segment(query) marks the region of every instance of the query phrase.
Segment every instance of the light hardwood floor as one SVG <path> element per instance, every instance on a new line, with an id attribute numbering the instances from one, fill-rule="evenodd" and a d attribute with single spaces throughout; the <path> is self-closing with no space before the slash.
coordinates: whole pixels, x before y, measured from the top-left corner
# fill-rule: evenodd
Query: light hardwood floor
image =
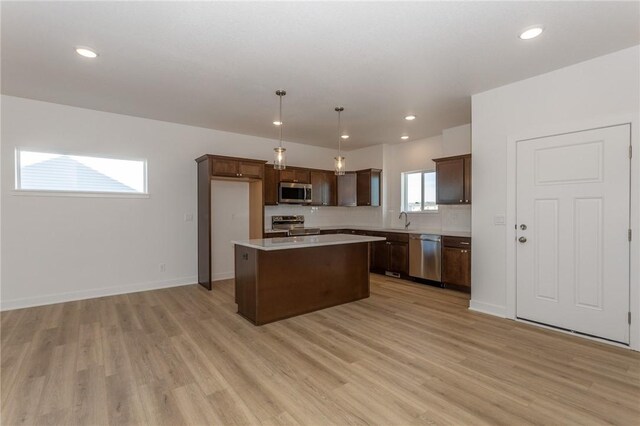
<path id="1" fill-rule="evenodd" d="M 583 339 L 468 311 L 468 295 L 373 275 L 371 298 L 256 328 L 235 313 L 232 282 L 224 282 L 208 293 L 196 285 L 4 312 L 1 317 L 2 425 L 25 424 L 149 424 L 153 425 L 208 424 L 407 424 L 640 424 L 640 354 Z"/>

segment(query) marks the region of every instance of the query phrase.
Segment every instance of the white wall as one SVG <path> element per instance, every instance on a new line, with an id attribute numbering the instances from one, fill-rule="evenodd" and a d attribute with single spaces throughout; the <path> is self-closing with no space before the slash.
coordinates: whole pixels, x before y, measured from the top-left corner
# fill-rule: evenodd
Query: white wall
<path id="1" fill-rule="evenodd" d="M 385 226 L 392 227 L 402 227 L 405 219 L 398 219 L 401 208 L 401 173 L 422 170 L 435 170 L 435 164 L 432 160 L 436 158 L 471 153 L 471 126 L 469 124 L 444 130 L 442 135 L 435 136 L 430 138 L 386 146 L 384 170 L 386 182 Z M 471 231 L 471 206 L 439 206 L 438 213 L 408 213 L 412 228 L 421 228 L 450 231 Z"/>
<path id="2" fill-rule="evenodd" d="M 507 155 L 508 141 L 524 136 L 542 136 L 560 132 L 573 131 L 591 127 L 593 123 L 610 124 L 632 120 L 634 152 L 638 154 L 638 120 L 640 100 L 640 45 L 473 96 L 472 103 L 473 204 L 472 209 L 473 237 L 472 288 L 472 308 L 500 315 L 507 315 L 507 250 L 511 250 L 506 241 L 507 231 L 505 225 L 494 225 L 494 216 L 510 214 L 507 204 L 508 173 L 509 159 Z M 640 154 L 633 158 L 632 228 L 638 229 L 638 172 Z M 638 281 L 638 241 L 632 242 L 632 283 Z M 632 296 L 632 309 L 637 311 L 640 300 L 636 291 Z M 636 328 L 631 337 L 640 336 Z M 509 277 L 510 286 L 515 282 Z M 509 228 L 516 223 L 508 223 Z"/>
<path id="3" fill-rule="evenodd" d="M 194 159 L 205 153 L 271 160 L 275 141 L 267 139 L 60 105 L 7 96 L 1 96 L 1 186 L 2 268 L 0 296 L 2 309 L 41 304 L 196 282 L 196 219 L 185 223 L 184 214 L 196 214 L 196 169 Z M 13 195 L 15 147 L 93 155 L 148 158 L 149 198 L 98 198 Z M 286 142 L 288 164 L 332 169 L 334 150 Z M 160 272 L 159 263 L 166 263 L 166 272 Z"/>
<path id="4" fill-rule="evenodd" d="M 217 280 L 234 278 L 234 249 L 230 241 L 249 239 L 249 183 L 223 180 L 212 180 L 211 193 L 212 206 L 211 211 L 212 241 L 212 280 Z"/>

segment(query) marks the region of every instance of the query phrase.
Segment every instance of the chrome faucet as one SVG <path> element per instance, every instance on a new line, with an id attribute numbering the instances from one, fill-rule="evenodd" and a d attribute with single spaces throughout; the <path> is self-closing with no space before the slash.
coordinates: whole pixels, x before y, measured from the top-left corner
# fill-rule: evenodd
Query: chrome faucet
<path id="1" fill-rule="evenodd" d="M 406 230 L 410 226 L 411 222 L 408 221 L 408 216 L 406 212 L 405 211 L 401 211 L 400 216 L 399 214 L 399 219 L 401 219 L 404 214 L 405 220 L 404 227 Z"/>

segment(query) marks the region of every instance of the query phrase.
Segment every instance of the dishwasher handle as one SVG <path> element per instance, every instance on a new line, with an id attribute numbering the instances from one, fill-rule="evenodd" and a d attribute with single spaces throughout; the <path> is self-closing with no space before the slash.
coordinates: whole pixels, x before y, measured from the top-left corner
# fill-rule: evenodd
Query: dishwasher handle
<path id="1" fill-rule="evenodd" d="M 410 239 L 415 240 L 427 241 L 436 242 L 441 242 L 441 238 L 440 236 L 432 235 L 419 235 L 415 234 L 417 235 L 410 235 Z"/>

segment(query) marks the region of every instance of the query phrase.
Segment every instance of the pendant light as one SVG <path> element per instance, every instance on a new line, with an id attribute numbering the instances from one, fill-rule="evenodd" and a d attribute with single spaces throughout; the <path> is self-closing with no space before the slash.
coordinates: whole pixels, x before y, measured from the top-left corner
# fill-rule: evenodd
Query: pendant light
<path id="1" fill-rule="evenodd" d="M 345 175 L 346 166 L 345 157 L 341 155 L 341 139 L 342 141 L 341 132 L 341 112 L 344 111 L 344 107 L 335 107 L 335 111 L 338 112 L 338 135 L 337 133 L 338 141 L 338 156 L 333 158 L 335 159 L 334 165 L 335 175 Z"/>
<path id="2" fill-rule="evenodd" d="M 276 90 L 275 94 L 279 97 L 279 120 L 278 118 L 279 126 L 279 146 L 274 149 L 274 169 L 278 170 L 282 170 L 286 168 L 286 154 L 285 156 L 286 149 L 282 147 L 282 133 L 284 125 L 282 119 L 282 97 L 286 95 L 286 90 Z"/>

